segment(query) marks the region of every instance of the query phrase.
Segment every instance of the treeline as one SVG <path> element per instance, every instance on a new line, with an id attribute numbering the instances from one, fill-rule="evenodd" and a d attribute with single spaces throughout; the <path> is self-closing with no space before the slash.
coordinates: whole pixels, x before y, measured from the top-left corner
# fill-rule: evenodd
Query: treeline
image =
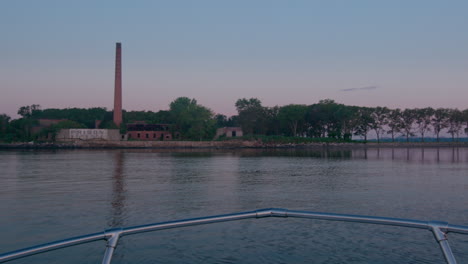
<path id="1" fill-rule="evenodd" d="M 127 111 L 123 110 L 123 122 L 120 128 L 113 123 L 113 112 L 101 107 L 89 108 L 43 109 L 38 105 L 24 106 L 19 108 L 17 113 L 22 117 L 14 120 L 5 114 L 0 114 L 0 141 L 7 142 L 22 142 L 35 140 L 44 135 L 52 134 L 53 138 L 60 129 L 69 128 L 95 128 L 120 129 L 122 133 L 126 133 L 126 124 L 141 121 L 149 123 L 169 124 L 174 132 L 178 132 L 184 140 L 210 140 L 214 137 L 216 130 L 216 121 L 215 114 L 209 109 L 197 103 L 196 99 L 192 99 L 185 97 L 180 97 L 170 103 L 170 109 L 156 112 L 148 111 Z M 56 124 L 46 127 L 39 131 L 36 130 L 40 126 L 39 119 L 47 119 L 64 120 Z"/>
<path id="2" fill-rule="evenodd" d="M 343 105 L 329 99 L 323 100 L 311 105 L 289 104 L 291 105 L 269 107 L 263 106 L 260 100 L 255 98 L 237 100 L 235 104 L 238 114 L 230 117 L 215 113 L 208 108 L 197 103 L 195 99 L 180 97 L 170 103 L 169 110 L 162 110 L 157 112 L 147 111 L 123 111 L 123 123 L 120 128 L 123 134 L 127 123 L 140 122 L 170 124 L 173 132 L 179 132 L 183 140 L 211 140 L 214 136 L 217 128 L 228 126 L 240 126 L 246 135 L 286 136 L 291 137 L 322 138 L 341 140 L 351 140 L 353 136 L 357 136 L 366 141 L 370 135 L 379 141 L 385 137 L 394 140 L 398 137 L 404 136 L 408 142 L 411 137 L 418 136 L 422 141 L 429 136 L 435 136 L 439 140 L 441 133 L 449 133 L 455 142 L 462 134 L 468 134 L 468 109 L 462 110 L 450 108 L 440 108 L 390 109 L 386 107 L 364 107 Z M 54 134 L 63 128 L 95 128 L 97 123 L 99 128 L 117 128 L 112 121 L 112 111 L 99 107 L 86 109 L 78 108 L 56 109 L 41 109 L 39 105 L 22 106 L 18 111 L 21 118 L 13 120 L 5 114 L 0 114 L 0 141 L 30 141 L 42 134 L 50 133 Z M 64 121 L 46 128 L 39 132 L 34 133 L 34 128 L 38 126 L 38 119 L 63 119 Z"/>
<path id="3" fill-rule="evenodd" d="M 442 131 L 450 134 L 453 140 L 457 140 L 463 132 L 468 134 L 468 108 L 462 111 L 457 109 L 445 108 L 434 109 L 430 107 L 410 109 L 390 109 L 386 107 L 363 107 L 340 104 L 330 99 L 322 100 L 315 104 L 309 105 L 292 104 L 279 107 L 264 107 L 258 99 L 252 98 L 250 99 L 240 99 L 235 103 L 238 112 L 237 121 L 247 134 L 282 135 L 298 137 L 321 138 L 331 138 L 349 140 L 354 136 L 358 136 L 366 141 L 372 132 L 378 142 L 383 137 L 389 137 L 393 141 L 400 136 L 404 136 L 408 142 L 412 136 L 418 136 L 423 141 L 432 131 L 438 142 Z"/>

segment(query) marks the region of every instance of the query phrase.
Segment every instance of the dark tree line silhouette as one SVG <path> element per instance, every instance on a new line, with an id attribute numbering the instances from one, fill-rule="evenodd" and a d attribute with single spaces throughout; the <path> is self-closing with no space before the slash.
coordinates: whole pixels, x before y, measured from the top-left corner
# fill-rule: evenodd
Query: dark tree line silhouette
<path id="1" fill-rule="evenodd" d="M 326 99 L 310 105 L 293 104 L 270 107 L 264 106 L 258 98 L 238 99 L 235 104 L 238 114 L 230 117 L 220 114 L 216 114 L 208 108 L 197 103 L 195 99 L 180 97 L 171 102 L 168 110 L 162 110 L 157 112 L 147 111 L 123 111 L 123 124 L 120 129 L 125 133 L 125 124 L 141 121 L 149 123 L 160 123 L 172 125 L 172 130 L 180 133 L 182 139 L 191 140 L 211 140 L 219 127 L 226 127 L 240 126 L 245 135 L 256 135 L 319 138 L 328 138 L 340 140 L 350 140 L 356 136 L 366 141 L 370 136 L 380 142 L 384 138 L 388 138 L 394 141 L 399 137 L 404 137 L 407 141 L 416 136 L 422 141 L 434 136 L 438 142 L 442 133 L 448 133 L 454 142 L 464 135 L 468 135 L 468 109 L 462 110 L 451 108 L 438 108 L 390 109 L 386 107 L 368 107 L 350 106 L 338 103 L 330 99 Z M 33 127 L 38 126 L 38 119 L 64 119 L 61 123 L 44 129 L 43 133 L 54 133 L 63 128 L 95 128 L 96 120 L 100 120 L 99 128 L 117 128 L 112 121 L 112 112 L 102 107 L 89 108 L 41 109 L 39 105 L 19 107 L 18 114 L 22 117 L 14 120 L 4 114 L 0 114 L 0 141 L 29 141 L 38 137 L 31 132 Z"/>
<path id="2" fill-rule="evenodd" d="M 386 107 L 364 107 L 343 105 L 329 99 L 322 100 L 315 104 L 309 105 L 292 104 L 279 107 L 264 107 L 258 99 L 254 98 L 237 100 L 236 105 L 238 113 L 236 120 L 246 134 L 278 135 L 320 138 L 331 138 L 348 140 L 357 135 L 366 141 L 369 136 L 374 136 L 378 142 L 384 137 L 390 137 L 391 141 L 395 141 L 396 137 L 404 136 L 408 142 L 411 137 L 418 136 L 422 142 L 430 135 L 435 136 L 438 142 L 442 131 L 449 133 L 454 141 L 459 139 L 462 134 L 468 135 L 468 109 L 462 110 L 450 108 L 439 108 L 435 109 L 430 107 L 409 109 L 390 109 Z"/>

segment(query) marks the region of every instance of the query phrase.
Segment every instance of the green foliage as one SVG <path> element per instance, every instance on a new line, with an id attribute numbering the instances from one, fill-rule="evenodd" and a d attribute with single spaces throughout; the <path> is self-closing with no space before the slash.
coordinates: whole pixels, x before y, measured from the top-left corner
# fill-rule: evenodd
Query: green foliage
<path id="1" fill-rule="evenodd" d="M 13 135 L 10 130 L 10 123 L 11 117 L 5 114 L 0 114 L 0 142 L 11 142 L 13 138 Z"/>
<path id="2" fill-rule="evenodd" d="M 268 111 L 268 109 L 262 106 L 261 102 L 258 98 L 253 98 L 247 99 L 243 98 L 237 100 L 235 104 L 236 108 L 238 112 L 238 124 L 242 127 L 244 134 L 266 134 L 268 130 L 268 120 L 275 117 L 275 111 Z"/>
<path id="3" fill-rule="evenodd" d="M 60 122 L 56 124 L 54 124 L 41 130 L 41 132 L 39 132 L 39 138 L 48 138 L 54 141 L 55 141 L 57 135 L 60 131 L 62 129 L 83 128 L 87 128 L 82 124 L 78 123 L 74 121 L 69 120 L 65 120 Z"/>
<path id="4" fill-rule="evenodd" d="M 100 126 L 100 128 L 105 129 L 119 129 L 119 128 L 112 120 L 109 120 L 102 122 Z"/>
<path id="5" fill-rule="evenodd" d="M 400 127 L 401 130 L 406 137 L 406 141 L 409 142 L 409 138 L 410 136 L 414 136 L 413 127 L 413 123 L 415 122 L 416 118 L 416 110 L 414 109 L 405 109 L 401 114 L 401 118 L 399 123 Z"/>
<path id="6" fill-rule="evenodd" d="M 418 132 L 420 133 L 422 142 L 424 142 L 424 138 L 425 134 L 429 131 L 431 131 L 431 126 L 430 128 L 431 122 L 431 118 L 434 114 L 434 112 L 435 112 L 433 108 L 427 107 L 428 108 L 416 109 L 415 110 L 415 124 L 416 122 Z"/>
<path id="7" fill-rule="evenodd" d="M 263 128 L 262 128 L 265 132 L 266 135 L 278 135 L 282 132 L 280 132 L 281 126 L 279 116 L 280 107 L 279 106 L 275 106 L 273 107 L 264 107 L 265 117 L 263 124 Z"/>
<path id="8" fill-rule="evenodd" d="M 68 120 L 64 120 L 66 121 L 62 121 L 54 125 L 50 126 L 50 128 L 61 130 L 60 129 L 83 128 L 87 128 L 84 125 L 74 121 Z"/>
<path id="9" fill-rule="evenodd" d="M 457 140 L 458 141 L 460 132 L 464 121 L 463 118 L 464 117 L 462 111 L 461 111 L 457 109 L 450 109 L 448 112 L 447 126 L 448 130 L 452 137 L 452 141 L 455 141 L 455 135 Z"/>
<path id="10" fill-rule="evenodd" d="M 181 135 L 182 139 L 197 140 L 211 140 L 215 134 L 215 126 L 216 122 L 214 118 L 214 115 L 210 109 L 198 104 L 196 100 L 185 97 L 179 97 L 170 103 L 170 116 L 173 121 L 175 128 Z"/>
<path id="11" fill-rule="evenodd" d="M 368 141 L 367 140 L 368 131 L 374 126 L 374 120 L 372 117 L 373 109 L 371 108 L 364 107 L 360 107 L 357 112 L 357 117 L 355 120 L 355 135 L 362 136 L 364 139 L 364 141 Z"/>
<path id="12" fill-rule="evenodd" d="M 468 109 L 466 109 L 462 111 L 462 119 L 465 123 L 465 127 L 464 131 L 467 136 L 468 134 Z"/>
<path id="13" fill-rule="evenodd" d="M 27 118 L 22 118 L 13 120 L 9 123 L 9 127 L 8 129 L 10 133 L 14 134 L 14 136 L 10 137 L 13 141 L 22 141 L 24 142 L 33 140 L 32 129 L 32 127 L 38 124 L 38 121 L 35 119 L 29 117 Z"/>
<path id="14" fill-rule="evenodd" d="M 106 108 L 95 107 L 87 109 L 79 108 L 75 108 L 57 109 L 53 108 L 42 110 L 37 110 L 31 114 L 31 117 L 37 119 L 65 119 L 73 121 L 82 124 L 84 124 L 86 128 L 95 128 L 95 121 L 108 119 L 112 120 L 112 113 L 107 111 Z"/>
<path id="15" fill-rule="evenodd" d="M 142 121 L 148 124 L 172 124 L 171 129 L 174 134 L 180 134 L 182 140 L 211 140 L 215 133 L 216 128 L 241 126 L 246 138 L 252 137 L 270 142 L 284 142 L 288 143 L 305 142 L 323 142 L 350 141 L 352 134 L 360 136 L 366 141 L 369 133 L 374 131 L 378 142 L 385 132 L 391 136 L 393 142 L 398 134 L 404 135 L 407 141 L 417 132 L 423 142 L 427 133 L 433 131 L 439 141 L 439 134 L 443 131 L 450 133 L 454 141 L 464 131 L 468 136 L 468 109 L 463 110 L 439 108 L 435 110 L 431 108 L 411 109 L 389 109 L 385 107 L 365 107 L 349 106 L 337 103 L 330 99 L 320 100 L 317 104 L 307 105 L 292 104 L 283 106 L 265 107 L 258 98 L 238 99 L 235 104 L 238 114 L 231 117 L 219 114 L 215 116 L 211 110 L 198 104 L 196 100 L 185 97 L 180 97 L 171 102 L 169 111 L 162 110 L 157 112 L 147 111 L 123 111 L 123 123 L 120 128 L 114 125 L 112 112 L 100 107 L 85 109 L 76 108 L 58 109 L 41 109 L 39 105 L 21 106 L 18 111 L 21 118 L 13 120 L 5 114 L 0 115 L 0 141 L 6 142 L 19 141 L 31 141 L 38 135 L 31 135 L 38 124 L 38 119 L 60 119 L 73 121 L 48 128 L 41 133 L 55 134 L 61 127 L 74 128 L 95 128 L 95 120 L 101 120 L 100 128 L 120 129 L 121 133 L 126 133 L 126 124 Z"/>
<path id="16" fill-rule="evenodd" d="M 387 117 L 388 122 L 387 123 L 389 130 L 388 128 L 387 134 L 390 134 L 392 138 L 392 142 L 396 141 L 395 140 L 395 135 L 401 131 L 401 118 L 402 114 L 400 109 L 392 109 L 394 110 L 389 110 Z"/>
<path id="17" fill-rule="evenodd" d="M 309 127 L 308 131 L 308 135 L 312 137 L 327 137 L 340 139 L 341 138 L 350 139 L 352 131 L 359 125 L 356 121 L 357 115 L 359 108 L 352 106 L 346 106 L 342 104 L 338 104 L 332 100 L 328 99 L 324 99 L 317 104 L 310 105 L 306 114 L 306 121 Z"/>
<path id="18" fill-rule="evenodd" d="M 305 119 L 308 108 L 306 105 L 299 105 L 291 104 L 282 107 L 279 109 L 278 118 L 280 122 L 282 131 L 289 136 L 296 136 L 299 134 L 303 135 L 306 130 L 306 119 Z"/>
<path id="19" fill-rule="evenodd" d="M 337 139 L 324 137 L 326 138 L 295 137 L 280 136 L 274 135 L 276 136 L 256 135 L 247 135 L 247 136 L 231 138 L 221 138 L 218 140 L 238 140 L 257 141 L 261 142 L 265 144 L 297 144 L 320 143 L 341 143 L 352 142 L 349 140 Z"/>
<path id="20" fill-rule="evenodd" d="M 239 126 L 238 121 L 238 116 L 232 116 L 228 118 L 227 116 L 221 114 L 217 114 L 214 118 L 216 122 L 216 128 L 229 127 L 235 127 Z"/>
<path id="21" fill-rule="evenodd" d="M 438 143 L 440 139 L 439 136 L 440 132 L 444 129 L 448 127 L 448 125 L 449 109 L 439 108 L 434 111 L 434 112 L 431 118 L 431 124 L 433 128 L 437 138 Z"/>
<path id="22" fill-rule="evenodd" d="M 389 115 L 390 111 L 388 108 L 384 107 L 374 107 L 376 108 L 372 108 L 370 116 L 371 116 L 372 120 L 370 124 L 370 128 L 375 131 L 377 139 L 377 142 L 380 142 L 380 138 L 384 133 L 384 127 L 388 125 L 389 119 Z"/>
<path id="23" fill-rule="evenodd" d="M 24 118 L 30 118 L 39 111 L 40 111 L 40 105 L 34 104 L 30 106 L 24 106 L 20 107 L 17 113 L 23 117 Z"/>
<path id="24" fill-rule="evenodd" d="M 157 112 L 147 111 L 123 111 L 123 119 L 124 123 L 133 123 L 139 121 L 143 121 L 149 124 L 168 124 L 172 123 L 171 115 L 169 111 L 161 110 Z"/>
<path id="25" fill-rule="evenodd" d="M 6 133 L 6 131 L 8 127 L 9 123 L 11 119 L 12 118 L 5 114 L 0 114 L 0 134 L 2 133 Z"/>

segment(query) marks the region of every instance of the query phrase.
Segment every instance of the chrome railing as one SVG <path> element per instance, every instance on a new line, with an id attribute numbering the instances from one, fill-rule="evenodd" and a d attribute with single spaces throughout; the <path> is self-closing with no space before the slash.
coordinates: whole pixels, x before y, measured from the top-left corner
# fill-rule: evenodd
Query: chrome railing
<path id="1" fill-rule="evenodd" d="M 454 264 L 456 260 L 450 247 L 446 234 L 451 233 L 468 234 L 468 226 L 456 225 L 449 224 L 445 222 L 416 220 L 356 215 L 338 214 L 278 209 L 260 209 L 262 210 L 211 216 L 173 221 L 123 228 L 110 229 L 100 233 L 96 233 L 67 239 L 10 252 L 0 255 L 0 263 L 32 255 L 67 247 L 99 240 L 107 240 L 106 248 L 102 262 L 104 264 L 110 263 L 115 249 L 120 238 L 124 236 L 146 232 L 175 228 L 207 224 L 255 218 L 276 217 L 289 217 L 351 222 L 396 226 L 412 228 L 427 229 L 432 232 L 443 253 L 447 263 Z"/>

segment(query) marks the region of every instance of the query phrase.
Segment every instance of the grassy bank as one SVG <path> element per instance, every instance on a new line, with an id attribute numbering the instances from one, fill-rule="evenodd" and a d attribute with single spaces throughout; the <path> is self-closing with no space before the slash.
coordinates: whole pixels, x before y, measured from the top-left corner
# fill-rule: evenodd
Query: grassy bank
<path id="1" fill-rule="evenodd" d="M 238 140 L 245 141 L 255 141 L 260 142 L 266 144 L 299 144 L 322 143 L 362 143 L 357 141 L 337 139 L 331 138 L 313 138 L 297 137 L 275 136 L 253 135 L 240 137 L 230 138 L 222 138 L 218 140 L 221 141 Z"/>

